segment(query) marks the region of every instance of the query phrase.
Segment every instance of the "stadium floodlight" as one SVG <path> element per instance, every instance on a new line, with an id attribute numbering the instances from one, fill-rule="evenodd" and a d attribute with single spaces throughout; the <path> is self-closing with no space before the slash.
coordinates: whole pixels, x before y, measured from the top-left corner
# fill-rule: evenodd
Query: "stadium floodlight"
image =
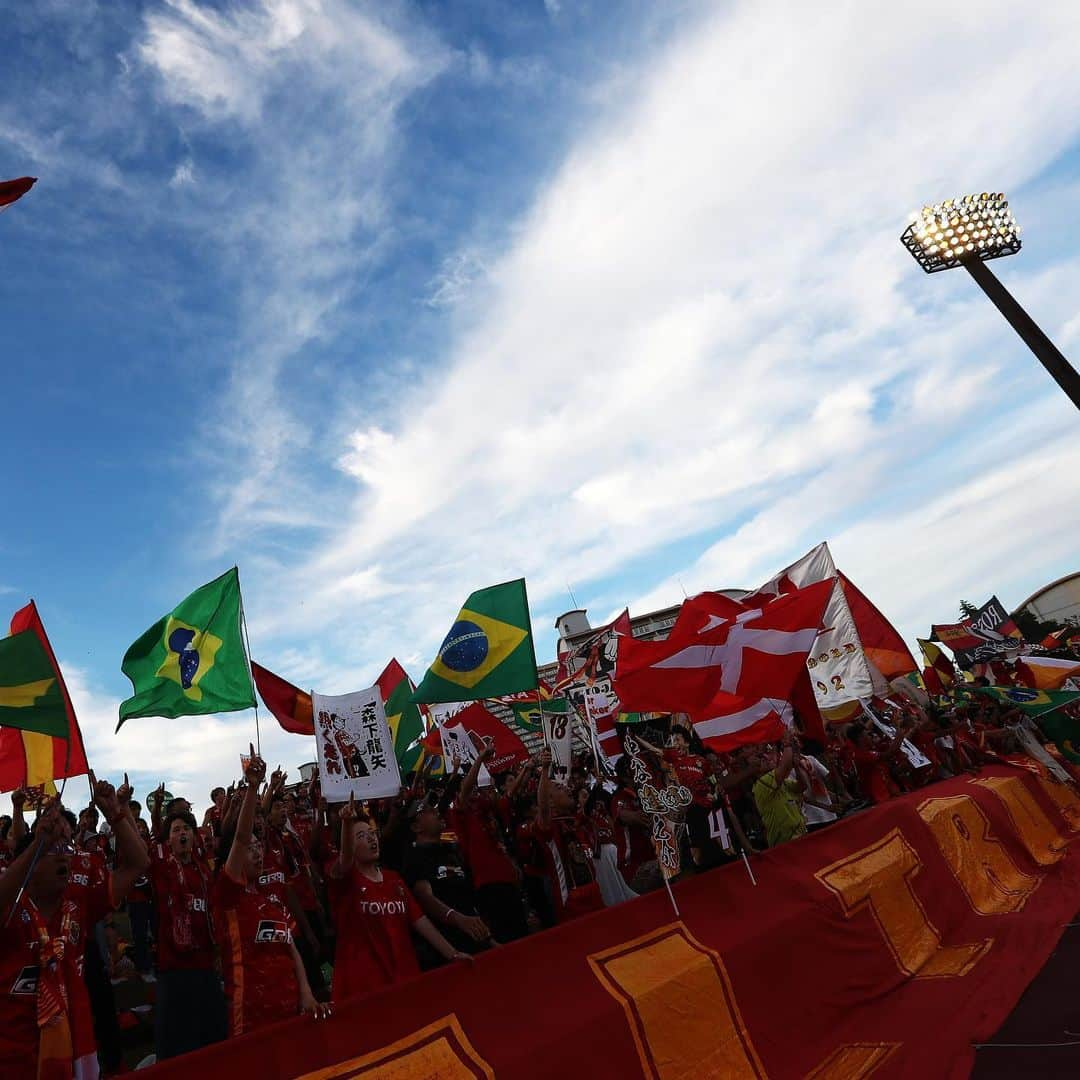
<path id="1" fill-rule="evenodd" d="M 977 195 L 971 194 L 926 207 L 916 213 L 901 237 L 901 242 L 927 274 L 962 266 L 967 270 L 1076 406 L 1080 410 L 1080 376 L 987 266 L 987 261 L 1017 253 L 1021 250 L 1020 229 L 1003 193 L 984 193 Z"/>

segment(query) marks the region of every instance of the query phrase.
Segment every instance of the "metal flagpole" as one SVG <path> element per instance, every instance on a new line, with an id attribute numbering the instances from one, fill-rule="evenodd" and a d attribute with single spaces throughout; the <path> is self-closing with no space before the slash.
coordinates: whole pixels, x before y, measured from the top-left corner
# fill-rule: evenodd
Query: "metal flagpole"
<path id="1" fill-rule="evenodd" d="M 241 590 L 239 586 L 239 577 L 237 572 L 237 579 L 240 615 L 249 673 L 251 683 L 256 729 L 256 750 L 261 758 L 261 743 L 258 704 L 258 700 L 251 663 L 251 652 L 245 613 Z"/>

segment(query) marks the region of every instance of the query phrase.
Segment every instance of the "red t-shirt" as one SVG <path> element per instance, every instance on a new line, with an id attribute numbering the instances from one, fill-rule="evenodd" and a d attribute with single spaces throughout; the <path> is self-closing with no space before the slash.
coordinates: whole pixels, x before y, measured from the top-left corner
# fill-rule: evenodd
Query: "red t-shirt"
<path id="1" fill-rule="evenodd" d="M 475 887 L 496 883 L 517 883 L 516 870 L 507 852 L 501 836 L 499 812 L 504 799 L 496 800 L 484 793 L 476 792 L 455 809 L 453 819 L 462 853 L 470 869 Z"/>
<path id="2" fill-rule="evenodd" d="M 290 831 L 268 828 L 264 848 L 264 874 L 281 874 L 280 878 L 272 878 L 274 882 L 282 882 L 292 887 L 302 908 L 306 911 L 316 908 L 318 903 L 309 872 L 310 859 L 300 839 Z M 282 904 L 286 907 L 284 890 L 280 888 Z"/>
<path id="3" fill-rule="evenodd" d="M 898 791 L 880 753 L 860 748 L 854 748 L 852 756 L 862 790 L 873 803 L 881 803 L 897 795 Z"/>
<path id="4" fill-rule="evenodd" d="M 382 869 L 382 881 L 373 881 L 354 868 L 348 876 L 341 878 L 328 877 L 327 884 L 337 935 L 332 992 L 334 1002 L 401 981 L 420 972 L 411 937 L 411 927 L 422 918 L 424 913 L 401 877 L 393 871 Z"/>
<path id="5" fill-rule="evenodd" d="M 706 807 L 711 807 L 712 801 L 708 780 L 712 773 L 711 768 L 706 760 L 701 756 L 672 749 L 666 749 L 663 754 L 664 761 L 671 765 L 680 784 L 690 789 L 695 804 Z"/>
<path id="6" fill-rule="evenodd" d="M 628 883 L 632 881 L 641 864 L 657 859 L 649 830 L 641 826 L 624 824 L 620 819 L 619 814 L 622 809 L 640 812 L 640 803 L 636 793 L 624 787 L 611 798 L 611 816 L 613 820 L 620 868 Z"/>
<path id="7" fill-rule="evenodd" d="M 202 970 L 214 967 L 214 943 L 210 907 L 210 873 L 205 864 L 194 855 L 188 863 L 179 862 L 164 845 L 158 844 L 152 849 L 150 875 L 157 906 L 158 967 L 162 970 Z"/>
<path id="8" fill-rule="evenodd" d="M 109 882 L 105 880 L 66 889 L 62 902 L 50 920 L 45 921 L 25 892 L 6 927 L 0 924 L 0 990 L 6 997 L 0 1029 L 0 1057 L 5 1077 L 36 1077 L 40 1033 L 37 1023 L 37 993 L 42 930 L 53 940 L 63 937 L 64 956 L 59 962 L 60 975 L 68 991 L 68 1012 L 74 1060 L 93 1053 L 96 1047 L 91 1009 L 83 972 L 86 941 L 94 925 L 114 909 Z"/>
<path id="9" fill-rule="evenodd" d="M 221 945 L 222 968 L 228 1005 L 230 1037 L 242 1034 L 297 1014 L 298 988 L 291 950 L 293 924 L 284 908 L 261 890 L 236 881 L 224 868 L 213 886 L 213 911 Z"/>
<path id="10" fill-rule="evenodd" d="M 544 856 L 545 867 L 557 921 L 563 922 L 583 914 L 604 908 L 603 900 L 596 879 L 579 884 L 575 882 L 569 860 L 569 845 L 574 842 L 580 844 L 582 839 L 573 820 L 556 820 L 546 829 L 536 823 L 532 826 Z M 594 874 L 590 859 L 589 874 Z"/>

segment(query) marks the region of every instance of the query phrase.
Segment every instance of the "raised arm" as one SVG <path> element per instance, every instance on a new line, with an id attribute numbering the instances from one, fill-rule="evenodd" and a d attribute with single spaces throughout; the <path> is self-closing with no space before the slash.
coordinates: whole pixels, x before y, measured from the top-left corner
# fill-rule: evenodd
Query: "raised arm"
<path id="1" fill-rule="evenodd" d="M 113 903 L 118 904 L 124 899 L 135 881 L 145 873 L 150 863 L 149 853 L 137 833 L 127 805 L 131 790 L 126 774 L 122 791 L 126 789 L 126 797 L 121 799 L 109 781 L 97 780 L 91 769 L 89 775 L 94 801 L 115 836 L 117 844 L 117 868 L 110 873 L 110 884 Z"/>
<path id="2" fill-rule="evenodd" d="M 479 771 L 484 762 L 492 757 L 494 753 L 494 747 L 489 745 L 478 753 L 471 765 L 469 770 L 464 779 L 461 787 L 460 796 L 461 801 L 467 800 L 476 787 Z"/>
<path id="3" fill-rule="evenodd" d="M 350 873 L 355 859 L 355 832 L 353 827 L 358 815 L 354 796 L 351 792 L 349 802 L 339 810 L 338 814 L 341 828 L 340 837 L 339 856 L 330 868 L 329 875 L 335 879 L 342 879 Z"/>
<path id="4" fill-rule="evenodd" d="M 531 760 L 526 760 L 522 765 L 507 787 L 506 795 L 512 802 L 516 799 L 528 776 L 531 770 L 532 766 Z"/>
<path id="5" fill-rule="evenodd" d="M 247 850 L 251 844 L 259 786 L 265 777 L 266 769 L 265 763 L 255 752 L 254 747 L 250 745 L 250 757 L 244 776 L 247 785 L 243 794 L 233 840 L 225 868 L 226 873 L 235 881 L 243 881 Z"/>
<path id="6" fill-rule="evenodd" d="M 549 748 L 545 748 L 539 755 L 540 772 L 537 798 L 538 814 L 538 821 L 541 827 L 547 829 L 551 824 L 551 787 L 550 768 L 552 760 L 552 755 Z"/>

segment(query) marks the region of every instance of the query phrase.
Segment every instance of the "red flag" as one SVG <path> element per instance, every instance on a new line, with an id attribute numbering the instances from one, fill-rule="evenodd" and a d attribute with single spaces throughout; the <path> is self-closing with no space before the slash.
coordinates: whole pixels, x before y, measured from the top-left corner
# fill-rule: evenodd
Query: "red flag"
<path id="1" fill-rule="evenodd" d="M 779 740 L 787 728 L 780 713 L 789 708 L 786 703 L 767 699 L 749 702 L 744 699 L 732 698 L 716 710 L 710 710 L 710 715 L 692 721 L 695 730 L 707 748 L 720 752 L 728 752 L 740 746 Z"/>
<path id="2" fill-rule="evenodd" d="M 887 681 L 917 671 L 918 667 L 906 644 L 898 632 L 873 603 L 841 572 L 839 578 L 860 640 L 866 655 Z"/>
<path id="3" fill-rule="evenodd" d="M 529 758 L 529 752 L 520 738 L 478 701 L 451 717 L 447 723 L 451 726 L 462 725 L 478 749 L 481 743 L 490 740 L 495 750 L 494 756 L 484 764 L 492 775 L 515 767 Z"/>
<path id="4" fill-rule="evenodd" d="M 722 625 L 725 621 L 734 620 L 741 614 L 749 610 L 743 603 L 718 592 L 703 592 L 684 601 L 667 640 L 673 642 L 689 641 Z"/>
<path id="5" fill-rule="evenodd" d="M 723 708 L 722 702 L 736 697 L 751 701 L 766 697 L 787 701 L 821 627 L 821 618 L 835 586 L 830 578 L 769 602 L 764 611 L 748 611 L 689 642 L 642 642 L 629 638 L 620 638 L 614 688 L 624 711 L 686 711 L 694 714 Z"/>
<path id="6" fill-rule="evenodd" d="M 429 755 L 433 757 L 442 757 L 443 751 L 440 730 L 437 726 L 433 726 L 424 736 L 420 741 L 419 744 L 425 751 Z"/>
<path id="7" fill-rule="evenodd" d="M 1067 633 L 1067 628 L 1062 628 L 1057 631 L 1051 633 L 1040 643 L 1042 648 L 1049 650 L 1057 649 L 1061 644 L 1061 639 Z"/>
<path id="8" fill-rule="evenodd" d="M 39 638 L 53 668 L 65 705 L 70 737 L 64 739 L 8 727 L 0 728 L 0 791 L 10 791 L 20 787 L 46 784 L 52 780 L 87 774 L 88 767 L 80 729 L 65 682 L 35 605 L 32 601 L 13 615 L 9 630 L 14 635 L 31 629 Z"/>
<path id="9" fill-rule="evenodd" d="M 37 177 L 21 177 L 14 180 L 0 181 L 0 207 L 12 204 L 24 195 L 36 183 Z"/>
<path id="10" fill-rule="evenodd" d="M 253 677 L 260 696 L 267 708 L 285 731 L 301 735 L 314 735 L 312 700 L 310 695 L 252 660 L 251 666 Z"/>

